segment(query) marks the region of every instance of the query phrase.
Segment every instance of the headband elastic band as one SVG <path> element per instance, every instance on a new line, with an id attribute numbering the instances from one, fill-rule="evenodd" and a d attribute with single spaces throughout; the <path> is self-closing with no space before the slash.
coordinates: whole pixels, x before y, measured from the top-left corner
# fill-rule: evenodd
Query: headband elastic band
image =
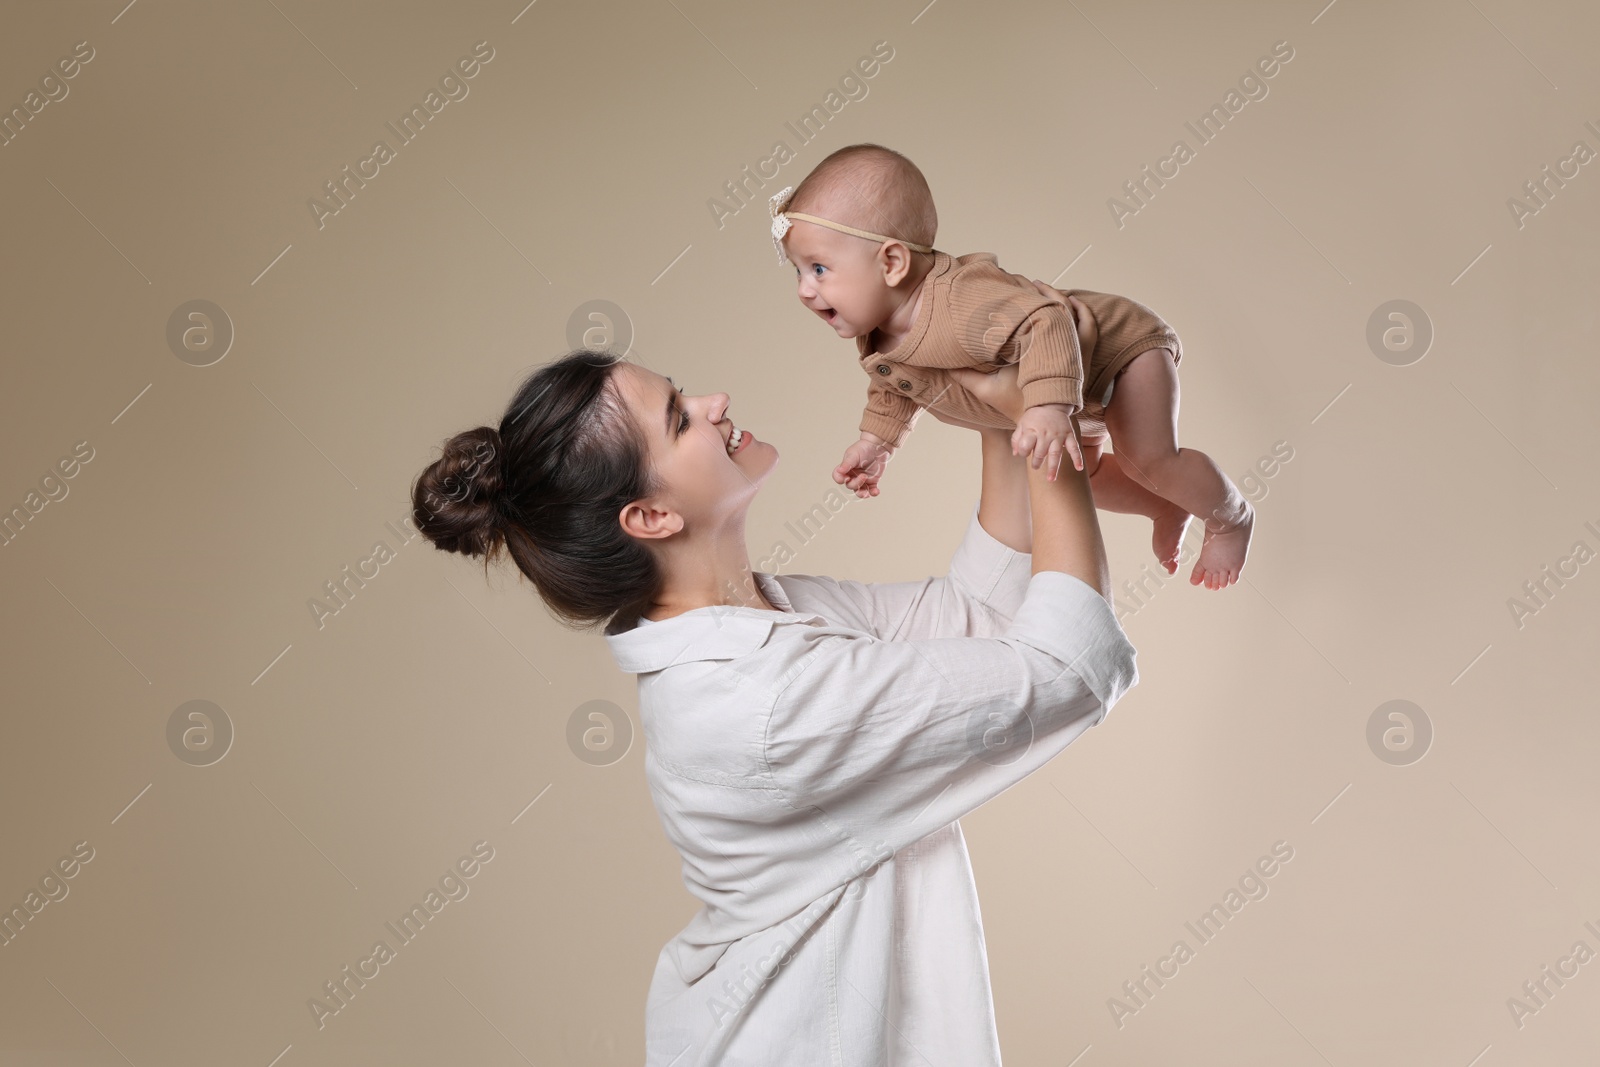
<path id="1" fill-rule="evenodd" d="M 787 187 L 770 199 L 769 209 L 773 218 L 772 235 L 780 264 L 788 261 L 781 242 L 795 219 L 806 221 L 858 237 L 883 242 L 898 240 L 914 252 L 931 253 L 935 250 L 930 246 L 856 228 L 810 214 L 783 210 L 793 192 L 793 187 Z"/>

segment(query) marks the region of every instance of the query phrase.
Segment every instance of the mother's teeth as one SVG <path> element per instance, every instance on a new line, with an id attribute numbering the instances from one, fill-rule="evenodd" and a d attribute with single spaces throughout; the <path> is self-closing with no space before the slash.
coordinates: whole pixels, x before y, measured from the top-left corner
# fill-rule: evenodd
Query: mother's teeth
<path id="1" fill-rule="evenodd" d="M 738 448 L 743 439 L 744 431 L 736 427 L 734 427 L 727 446 L 727 451 L 731 453 Z"/>

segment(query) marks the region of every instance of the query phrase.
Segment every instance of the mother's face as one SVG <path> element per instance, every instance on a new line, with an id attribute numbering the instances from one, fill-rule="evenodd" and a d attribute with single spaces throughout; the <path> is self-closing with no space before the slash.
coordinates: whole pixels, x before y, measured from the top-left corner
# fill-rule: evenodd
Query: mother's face
<path id="1" fill-rule="evenodd" d="M 665 537 L 687 528 L 691 534 L 714 532 L 732 518 L 740 523 L 761 482 L 776 465 L 779 453 L 770 443 L 751 437 L 734 456 L 726 452 L 735 424 L 728 416 L 730 398 L 724 393 L 699 395 L 680 393 L 671 380 L 636 364 L 624 362 L 614 371 L 613 382 L 649 445 L 649 459 L 663 486 L 655 497 L 638 501 L 622 517 L 625 527 L 639 537 Z"/>

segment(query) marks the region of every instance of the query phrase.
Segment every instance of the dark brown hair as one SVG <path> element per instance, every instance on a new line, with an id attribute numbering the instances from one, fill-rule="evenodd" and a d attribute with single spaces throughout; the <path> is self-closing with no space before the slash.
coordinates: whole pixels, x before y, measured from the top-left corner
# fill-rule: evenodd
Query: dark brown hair
<path id="1" fill-rule="evenodd" d="M 503 547 L 558 620 L 573 629 L 594 629 L 623 614 L 643 614 L 660 591 L 662 576 L 653 553 L 621 528 L 618 517 L 627 503 L 660 489 L 649 458 L 649 445 L 612 380 L 624 357 L 607 351 L 577 349 L 527 375 L 497 427 L 483 426 L 459 433 L 444 443 L 442 457 L 423 470 L 412 486 L 413 516 L 421 533 L 439 549 L 484 558 L 485 568 Z"/>

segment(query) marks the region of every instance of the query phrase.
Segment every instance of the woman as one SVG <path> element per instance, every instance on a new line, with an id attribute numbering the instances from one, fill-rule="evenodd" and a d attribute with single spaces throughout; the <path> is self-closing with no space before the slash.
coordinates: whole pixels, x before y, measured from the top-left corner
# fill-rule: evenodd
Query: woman
<path id="1" fill-rule="evenodd" d="M 415 519 L 437 548 L 490 558 L 503 545 L 555 615 L 572 624 L 600 624 L 620 668 L 637 675 L 647 781 L 667 835 L 682 855 L 684 883 L 704 906 L 658 956 L 646 1008 L 647 1065 L 1000 1064 L 979 904 L 958 819 L 1038 769 L 1091 726 L 1138 680 L 1134 650 L 1111 612 L 1103 543 L 1085 474 L 1064 463 L 1057 477 L 1011 454 L 1009 430 L 981 429 L 982 492 L 945 577 L 885 584 L 750 571 L 744 530 L 747 507 L 778 458 L 774 446 L 748 434 L 735 453 L 727 394 L 684 396 L 663 376 L 608 354 L 578 351 L 538 370 L 523 383 L 500 425 L 457 434 L 414 486 Z M 994 376 L 963 370 L 962 385 L 1014 418 L 1024 410 L 1015 367 Z"/>

